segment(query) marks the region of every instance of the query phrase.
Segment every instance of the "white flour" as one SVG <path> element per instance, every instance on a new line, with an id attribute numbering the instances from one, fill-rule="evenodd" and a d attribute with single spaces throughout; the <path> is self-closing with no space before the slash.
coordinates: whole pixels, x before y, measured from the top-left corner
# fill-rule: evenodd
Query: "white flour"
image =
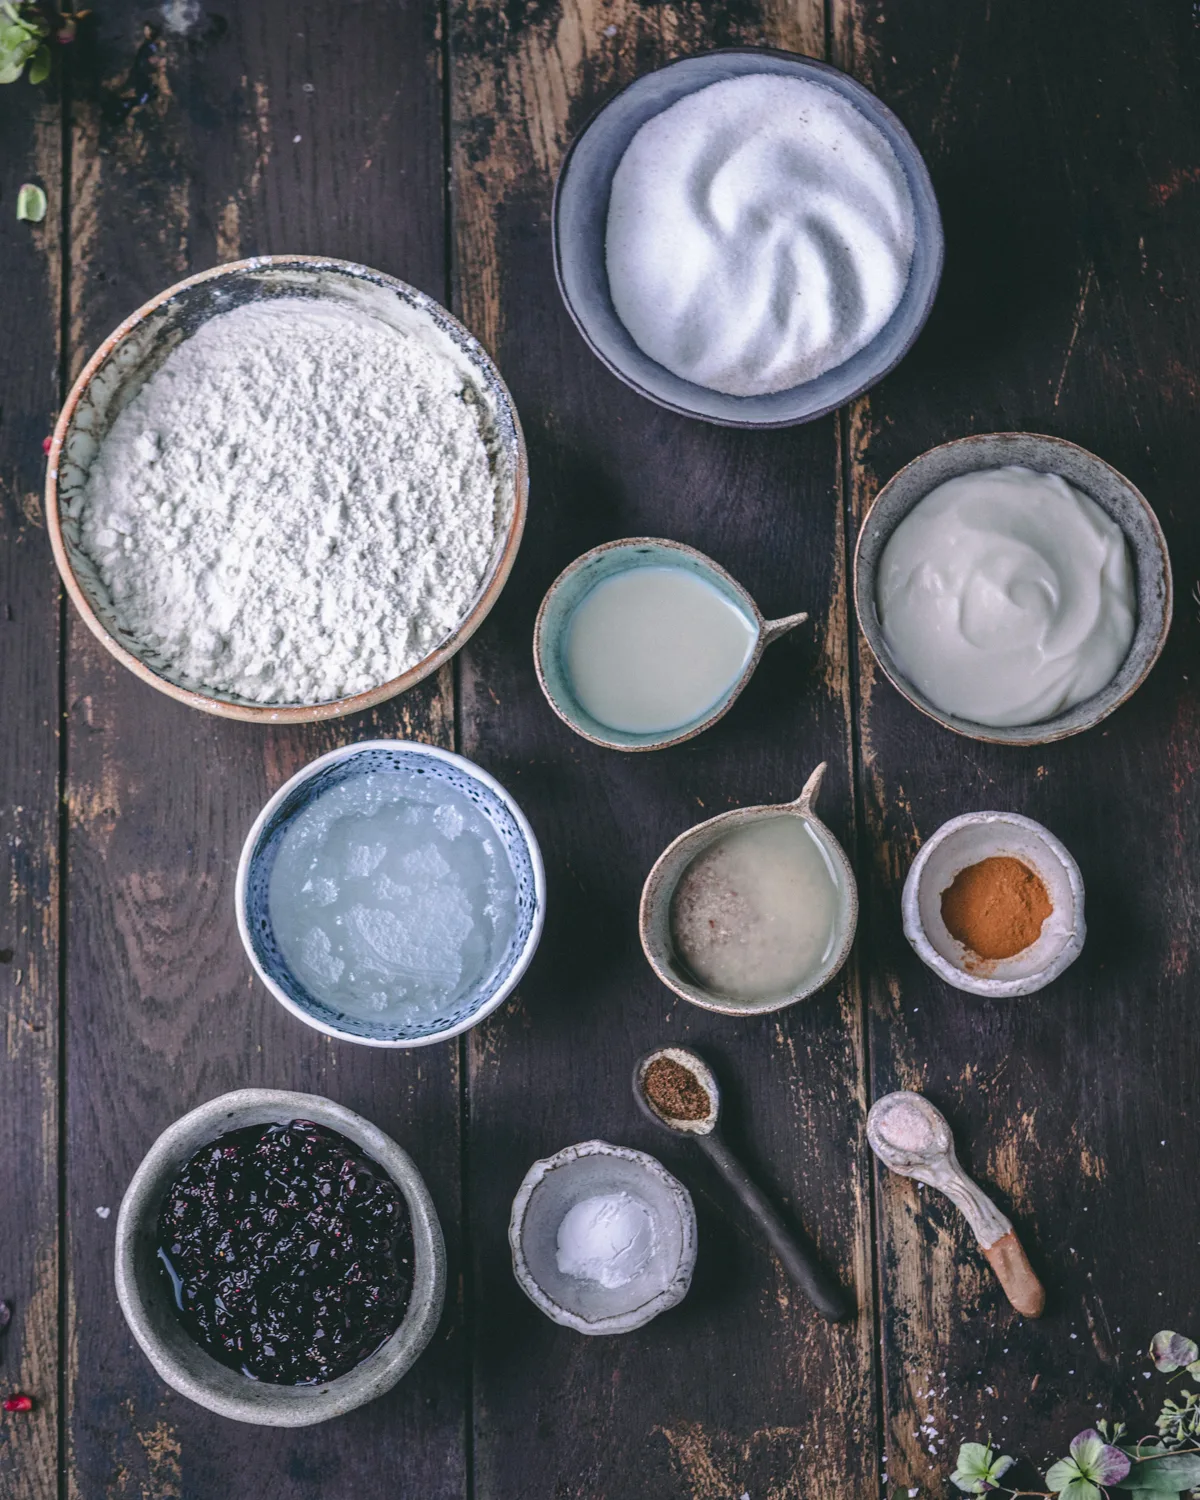
<path id="1" fill-rule="evenodd" d="M 211 319 L 178 347 L 114 421 L 76 503 L 82 548 L 94 564 L 118 624 L 155 668 L 180 685 L 271 704 L 331 701 L 393 679 L 425 656 L 461 623 L 485 578 L 505 516 L 485 441 L 489 422 L 481 398 L 452 363 L 419 340 L 355 309 L 298 297 L 249 304 Z"/>

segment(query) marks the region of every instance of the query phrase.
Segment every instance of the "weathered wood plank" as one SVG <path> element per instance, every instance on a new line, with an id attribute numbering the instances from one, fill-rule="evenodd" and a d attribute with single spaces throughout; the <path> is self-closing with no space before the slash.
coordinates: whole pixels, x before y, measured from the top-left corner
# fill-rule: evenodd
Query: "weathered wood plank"
<path id="1" fill-rule="evenodd" d="M 116 666 L 72 617 L 68 677 L 70 877 L 68 1176 L 71 1262 L 70 1493 L 77 1496 L 261 1496 L 261 1500 L 374 1493 L 385 1474 L 401 1494 L 453 1497 L 464 1493 L 465 1354 L 452 1270 L 450 1307 L 432 1349 L 396 1391 L 347 1418 L 306 1431 L 279 1433 L 221 1422 L 164 1389 L 132 1342 L 112 1296 L 112 1215 L 130 1173 L 157 1133 L 187 1108 L 233 1086 L 263 1083 L 323 1092 L 363 1112 L 406 1145 L 426 1174 L 456 1258 L 459 1215 L 459 1076 L 455 1046 L 402 1055 L 334 1043 L 291 1019 L 252 978 L 235 931 L 232 881 L 243 836 L 266 795 L 302 763 L 334 745 L 379 734 L 452 741 L 453 697 L 450 673 L 369 716 L 320 728 L 270 731 L 203 718 L 149 690 Z M 211 14 L 191 5 L 166 7 L 182 30 L 143 31 L 144 10 L 131 2 L 104 5 L 92 51 L 81 58 L 73 132 L 71 358 L 75 367 L 120 318 L 173 279 L 222 259 L 266 251 L 317 251 L 368 262 L 445 297 L 441 82 L 436 14 L 427 7 L 374 0 L 364 5 L 267 4 Z"/>
<path id="2" fill-rule="evenodd" d="M 824 25 L 820 6 L 506 5 L 466 0 L 451 11 L 454 217 L 459 310 L 495 352 L 520 408 L 531 450 L 531 519 L 515 574 L 496 611 L 463 658 L 462 746 L 509 785 L 529 813 L 548 859 L 549 921 L 541 953 L 513 1004 L 470 1037 L 469 1213 L 474 1272 L 476 1494 L 489 1500 L 520 1496 L 611 1497 L 864 1496 L 877 1493 L 868 1199 L 861 1127 L 865 1089 L 859 1004 L 852 980 L 777 1018 L 736 1023 L 678 1004 L 654 981 L 637 943 L 636 910 L 641 883 L 658 851 L 679 831 L 724 806 L 793 797 L 818 759 L 832 762 L 823 808 L 840 836 L 853 842 L 844 553 L 834 422 L 776 435 L 726 432 L 665 414 L 626 391 L 588 353 L 559 304 L 551 272 L 548 215 L 554 172 L 571 135 L 610 92 L 637 74 L 691 50 L 746 41 L 821 48 Z M 550 715 L 529 663 L 533 619 L 540 597 L 561 567 L 590 544 L 643 532 L 677 537 L 709 551 L 746 583 L 769 613 L 809 607 L 816 624 L 773 650 L 745 697 L 723 723 L 694 743 L 652 756 L 624 756 L 585 745 Z M 504 1231 L 512 1196 L 531 1161 L 571 1142 L 599 1135 L 658 1153 L 697 1193 L 702 1249 L 694 1290 L 682 1307 L 634 1336 L 590 1340 L 552 1326 L 523 1298 L 512 1277 Z M 711 1054 L 729 1087 L 732 1133 L 782 1200 L 808 1227 L 860 1300 L 859 1322 L 831 1330 L 801 1301 L 704 1164 L 653 1132 L 635 1112 L 628 1084 L 634 1056 L 656 1042 L 686 1038 Z"/>
<path id="3" fill-rule="evenodd" d="M 850 414 L 852 499 L 857 517 L 896 468 L 935 443 L 976 430 L 1021 429 L 1061 434 L 1096 451 L 1141 485 L 1166 527 L 1183 599 L 1168 652 L 1141 693 L 1098 731 L 1047 749 L 1003 750 L 958 739 L 933 727 L 893 692 L 863 653 L 859 668 L 869 923 L 872 1090 L 923 1087 L 955 1124 L 964 1159 L 1012 1211 L 1050 1291 L 1047 1318 L 1025 1326 L 1009 1312 L 958 1216 L 934 1195 L 883 1175 L 878 1203 L 889 1466 L 897 1485 L 930 1486 L 949 1471 L 959 1441 L 989 1435 L 1038 1461 L 1099 1415 L 1098 1404 L 1137 1405 L 1139 1353 L 1157 1328 L 1200 1322 L 1200 1214 L 1193 1179 L 1197 1070 L 1192 993 L 1198 942 L 1195 624 L 1187 598 L 1200 540 L 1194 407 L 1200 136 L 1190 98 L 1199 59 L 1195 18 L 1172 6 L 1015 8 L 937 4 L 904 18 L 877 0 L 837 0 L 834 56 L 896 108 L 926 153 L 946 216 L 947 270 L 937 309 L 911 357 Z M 1079 858 L 1087 885 L 1090 935 L 1082 960 L 1050 990 L 1024 1000 L 994 1004 L 949 991 L 917 962 L 900 933 L 899 888 L 918 844 L 949 816 L 984 806 L 1018 810 L 1046 822 Z"/>
<path id="4" fill-rule="evenodd" d="M 59 997 L 58 829 L 59 597 L 41 507 L 42 445 L 58 404 L 61 190 L 61 113 L 57 91 L 51 83 L 35 88 L 23 80 L 0 89 L 0 288 L 0 504 L 0 998 L 6 1030 L 0 1064 L 0 1174 L 5 1210 L 0 1216 L 0 1299 L 13 1304 L 13 1322 L 0 1339 L 0 1393 L 23 1392 L 35 1398 L 34 1412 L 0 1418 L 0 1492 L 17 1500 L 44 1500 L 57 1486 L 59 1295 L 58 1219 Z M 43 224 L 16 221 L 17 189 L 27 179 L 43 186 L 50 204 Z"/>

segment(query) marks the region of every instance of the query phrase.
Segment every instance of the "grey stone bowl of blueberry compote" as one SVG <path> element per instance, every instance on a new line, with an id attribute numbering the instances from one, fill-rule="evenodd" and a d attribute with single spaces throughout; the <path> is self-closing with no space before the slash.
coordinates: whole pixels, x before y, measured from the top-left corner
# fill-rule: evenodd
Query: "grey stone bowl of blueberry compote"
<path id="1" fill-rule="evenodd" d="M 118 1301 L 134 1336 L 160 1377 L 176 1391 L 223 1417 L 266 1426 L 303 1427 L 343 1414 L 386 1392 L 412 1367 L 438 1327 L 446 1289 L 443 1235 L 430 1194 L 410 1156 L 378 1128 L 350 1110 L 319 1096 L 269 1089 L 245 1089 L 220 1096 L 181 1118 L 160 1136 L 137 1169 L 123 1198 L 116 1229 L 115 1274 Z"/>

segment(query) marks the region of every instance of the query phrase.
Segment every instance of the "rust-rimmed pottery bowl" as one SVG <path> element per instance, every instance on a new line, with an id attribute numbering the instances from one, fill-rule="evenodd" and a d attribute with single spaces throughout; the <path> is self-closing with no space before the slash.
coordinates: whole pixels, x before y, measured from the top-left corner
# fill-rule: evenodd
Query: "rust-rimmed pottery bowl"
<path id="1" fill-rule="evenodd" d="M 158 1137 L 133 1175 L 120 1206 L 116 1228 L 115 1277 L 118 1300 L 132 1334 L 160 1377 L 174 1390 L 216 1414 L 241 1422 L 274 1427 L 306 1427 L 349 1412 L 391 1389 L 415 1363 L 437 1329 L 444 1302 L 446 1271 L 444 1242 L 436 1210 L 424 1180 L 409 1155 L 378 1127 L 345 1107 L 320 1096 L 275 1089 L 242 1089 L 214 1098 L 180 1118 Z M 308 1120 L 343 1135 L 386 1172 L 403 1195 L 410 1214 L 414 1248 L 413 1285 L 407 1309 L 394 1335 L 356 1367 L 328 1382 L 302 1385 L 279 1385 L 253 1379 L 217 1361 L 191 1337 L 177 1317 L 157 1261 L 157 1219 L 166 1193 L 192 1154 L 220 1136 L 255 1125 L 286 1124 L 295 1119 Z"/>
<path id="2" fill-rule="evenodd" d="M 1128 699 L 1144 681 L 1164 648 L 1172 617 L 1173 585 L 1166 541 L 1157 518 L 1141 492 L 1115 469 L 1089 451 L 1061 438 L 1027 433 L 997 433 L 962 437 L 928 451 L 899 471 L 879 492 L 863 522 L 856 547 L 854 578 L 855 604 L 861 630 L 881 669 L 900 693 L 929 718 L 965 737 L 997 744 L 1031 745 L 1054 742 L 1094 727 Z M 1094 501 L 1123 531 L 1136 577 L 1136 626 L 1129 652 L 1114 678 L 1097 693 L 1061 713 L 1035 724 L 999 727 L 980 724 L 942 711 L 908 680 L 887 645 L 877 607 L 877 577 L 884 549 L 900 522 L 939 485 L 966 474 L 1012 465 L 1058 476 Z"/>
<path id="3" fill-rule="evenodd" d="M 1083 878 L 1076 860 L 1054 834 L 1033 819 L 1014 813 L 983 811 L 964 814 L 943 824 L 922 846 L 910 869 L 902 893 L 903 928 L 908 941 L 925 964 L 955 989 L 984 997 L 1003 998 L 1029 995 L 1051 984 L 1081 953 L 1086 934 Z M 942 915 L 942 896 L 962 870 L 993 856 L 1015 858 L 1039 875 L 1053 907 L 1034 943 L 1008 959 L 981 960 L 950 934 Z"/>
<path id="4" fill-rule="evenodd" d="M 826 768 L 823 762 L 811 775 L 800 796 L 793 802 L 732 809 L 692 828 L 673 841 L 656 861 L 643 887 L 639 915 L 640 936 L 645 955 L 660 980 L 682 998 L 698 1006 L 735 1017 L 777 1011 L 807 998 L 828 983 L 844 965 L 853 944 L 858 914 L 857 888 L 852 866 L 841 844 L 815 813 L 815 803 Z M 720 839 L 746 824 L 784 817 L 803 819 L 814 837 L 837 891 L 838 905 L 833 940 L 818 970 L 801 986 L 784 995 L 771 995 L 756 999 L 737 999 L 713 990 L 698 981 L 677 952 L 671 927 L 671 908 L 676 889 L 694 860 Z"/>
<path id="5" fill-rule="evenodd" d="M 549 705 L 563 722 L 585 739 L 604 747 L 628 751 L 657 750 L 691 739 L 718 721 L 729 709 L 751 679 L 767 646 L 809 618 L 802 612 L 768 622 L 744 587 L 709 557 L 688 545 L 664 538 L 638 537 L 607 542 L 580 556 L 560 574 L 544 597 L 535 622 L 533 649 L 537 678 Z M 747 621 L 754 634 L 754 645 L 739 675 L 705 712 L 689 722 L 665 730 L 642 733 L 627 732 L 599 722 L 587 711 L 575 693 L 565 661 L 567 636 L 577 609 L 598 584 L 631 570 L 649 567 L 682 568 L 712 586 Z"/>
<path id="6" fill-rule="evenodd" d="M 683 58 L 639 77 L 607 101 L 583 127 L 564 156 L 556 182 L 552 212 L 553 255 L 556 279 L 566 308 L 588 346 L 613 374 L 642 396 L 671 411 L 716 424 L 748 428 L 777 428 L 815 420 L 878 383 L 911 349 L 933 307 L 943 266 L 944 236 L 937 201 L 925 162 L 904 125 L 880 99 L 840 69 L 799 54 L 769 48 L 728 48 Z M 638 346 L 616 313 L 608 278 L 606 247 L 609 204 L 616 169 L 635 135 L 647 122 L 681 100 L 715 83 L 758 73 L 802 80 L 835 92 L 884 136 L 904 173 L 914 209 L 914 253 L 905 290 L 889 321 L 867 345 L 836 367 L 789 389 L 753 396 L 730 395 L 694 383 L 666 369 Z"/>
<path id="7" fill-rule="evenodd" d="M 181 281 L 144 304 L 105 339 L 82 371 L 60 413 L 51 442 L 45 493 L 47 523 L 55 558 L 67 592 L 90 630 L 125 667 L 159 690 L 191 706 L 216 715 L 263 723 L 316 721 L 361 711 L 402 693 L 438 669 L 474 633 L 493 606 L 511 570 L 521 538 L 527 509 L 528 467 L 522 431 L 512 398 L 489 356 L 465 327 L 431 298 L 398 279 L 351 262 L 315 256 L 276 255 L 229 263 Z M 483 582 L 462 619 L 426 656 L 397 677 L 345 697 L 318 703 L 262 703 L 214 691 L 196 690 L 171 679 L 169 665 L 123 631 L 93 566 L 79 547 L 79 527 L 71 507 L 85 489 L 89 469 L 113 420 L 175 348 L 213 317 L 243 305 L 280 296 L 305 297 L 352 307 L 417 338 L 460 371 L 479 399 L 503 517 Z"/>

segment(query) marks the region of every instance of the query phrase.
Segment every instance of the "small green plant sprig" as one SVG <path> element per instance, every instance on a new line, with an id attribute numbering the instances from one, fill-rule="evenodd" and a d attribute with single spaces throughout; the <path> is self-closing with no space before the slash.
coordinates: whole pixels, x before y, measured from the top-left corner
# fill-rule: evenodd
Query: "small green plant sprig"
<path id="1" fill-rule="evenodd" d="M 1002 1482 L 1016 1460 L 996 1451 L 990 1443 L 969 1442 L 961 1445 L 951 1481 L 959 1490 L 972 1495 L 994 1495 L 1012 1500 L 1104 1500 L 1112 1489 L 1143 1500 L 1165 1500 L 1200 1493 L 1200 1392 L 1179 1388 L 1176 1399 L 1166 1399 L 1155 1424 L 1156 1435 L 1130 1442 L 1124 1424 L 1103 1422 L 1074 1436 L 1067 1455 L 1047 1470 L 1044 1490 L 1013 1489 Z M 1193 1340 L 1164 1329 L 1153 1338 L 1149 1353 L 1159 1373 L 1200 1380 L 1200 1349 Z"/>
<path id="2" fill-rule="evenodd" d="M 78 24 L 87 12 L 64 12 L 43 0 L 0 0 L 0 84 L 16 82 L 28 68 L 29 82 L 36 85 L 44 81 L 50 73 L 52 43 L 66 44 L 74 39 Z"/>

